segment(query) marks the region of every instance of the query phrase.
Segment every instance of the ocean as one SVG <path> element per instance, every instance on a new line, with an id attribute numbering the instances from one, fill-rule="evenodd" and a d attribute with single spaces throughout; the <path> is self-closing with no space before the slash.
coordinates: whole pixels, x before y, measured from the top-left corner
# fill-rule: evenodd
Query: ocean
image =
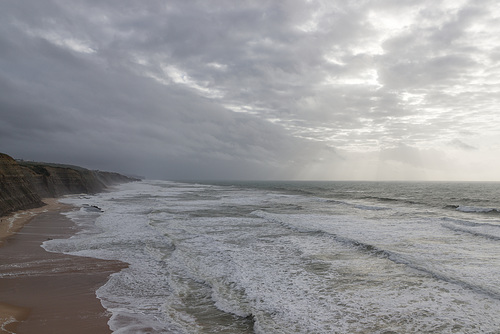
<path id="1" fill-rule="evenodd" d="M 97 290 L 97 296 L 111 315 L 110 326 L 114 333 L 441 333 L 500 333 L 500 183 L 336 182 L 258 182 L 184 183 L 161 181 L 142 181 L 120 185 L 105 193 L 64 197 L 61 201 L 81 208 L 65 214 L 80 226 L 81 231 L 69 239 L 48 240 L 42 246 L 49 251 L 125 261 L 130 267 L 112 275 L 108 282 Z"/>

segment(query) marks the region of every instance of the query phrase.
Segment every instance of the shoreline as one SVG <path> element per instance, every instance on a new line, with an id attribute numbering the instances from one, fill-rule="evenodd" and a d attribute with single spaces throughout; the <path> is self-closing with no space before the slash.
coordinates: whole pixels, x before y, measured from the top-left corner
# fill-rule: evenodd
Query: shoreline
<path id="1" fill-rule="evenodd" d="M 42 200 L 48 205 L 34 209 L 19 211 L 7 216 L 1 217 L 0 230 L 0 333 L 35 333 L 40 334 L 61 332 L 82 333 L 111 333 L 108 324 L 110 316 L 101 304 L 95 293 L 98 288 L 106 283 L 110 275 L 127 267 L 127 263 L 47 252 L 40 245 L 48 239 L 60 239 L 69 238 L 77 232 L 76 225 L 60 212 L 71 210 L 72 206 L 60 203 L 54 198 Z"/>
<path id="2" fill-rule="evenodd" d="M 24 225 L 29 223 L 32 218 L 41 213 L 52 211 L 57 211 L 70 210 L 72 206 L 58 202 L 57 198 L 45 198 L 41 200 L 45 205 L 37 208 L 22 210 L 17 211 L 5 216 L 0 217 L 0 247 L 2 247 L 5 240 L 13 235 L 22 229 Z"/>

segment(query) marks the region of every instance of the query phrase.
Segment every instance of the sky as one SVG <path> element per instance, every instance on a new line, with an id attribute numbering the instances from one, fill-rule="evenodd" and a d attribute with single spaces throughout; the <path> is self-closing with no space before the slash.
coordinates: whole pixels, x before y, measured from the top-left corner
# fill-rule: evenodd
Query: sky
<path id="1" fill-rule="evenodd" d="M 0 151 L 19 159 L 75 164 L 92 169 L 117 171 L 155 179 L 198 180 L 436 180 L 500 181 L 500 3 L 496 0 L 342 0 L 240 0 L 120 0 L 0 0 Z"/>

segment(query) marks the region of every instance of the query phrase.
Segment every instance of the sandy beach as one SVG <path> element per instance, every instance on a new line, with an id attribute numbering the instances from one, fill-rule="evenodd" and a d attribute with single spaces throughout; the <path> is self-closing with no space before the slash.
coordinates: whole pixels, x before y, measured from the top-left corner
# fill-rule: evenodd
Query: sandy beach
<path id="1" fill-rule="evenodd" d="M 0 217 L 0 247 L 1 247 L 5 239 L 14 234 L 21 229 L 26 224 L 35 216 L 39 214 L 44 212 L 55 211 L 59 211 L 65 209 L 70 209 L 70 207 L 64 204 L 60 203 L 54 198 L 46 198 L 42 200 L 46 204 L 45 206 L 28 210 L 24 210 L 15 212 L 7 216 Z"/>
<path id="2" fill-rule="evenodd" d="M 70 208 L 52 199 L 44 200 L 48 205 L 41 208 L 14 213 L 10 216 L 1 218 L 0 233 L 0 333 L 35 333 L 39 334 L 52 333 L 111 333 L 107 324 L 109 316 L 95 295 L 96 289 L 103 285 L 111 274 L 125 268 L 126 264 L 116 261 L 108 261 L 46 252 L 40 245 L 47 239 L 67 238 L 77 232 L 76 226 L 60 212 Z"/>

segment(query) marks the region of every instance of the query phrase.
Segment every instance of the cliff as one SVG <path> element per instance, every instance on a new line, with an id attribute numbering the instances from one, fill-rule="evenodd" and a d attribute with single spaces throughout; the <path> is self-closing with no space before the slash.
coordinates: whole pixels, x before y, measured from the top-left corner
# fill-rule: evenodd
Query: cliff
<path id="1" fill-rule="evenodd" d="M 7 155 L 0 153 L 0 217 L 10 212 L 22 209 L 27 209 L 42 206 L 43 204 L 40 197 L 31 185 L 30 180 L 26 177 L 23 169 L 18 165 L 14 159 Z"/>
<path id="2" fill-rule="evenodd" d="M 137 179 L 127 177 L 117 173 L 90 170 L 75 166 L 44 163 L 26 162 L 18 162 L 8 155 L 0 153 L 0 217 L 14 211 L 38 207 L 43 205 L 41 198 L 48 197 L 57 197 L 68 194 L 83 193 L 94 193 L 102 191 L 111 185 L 126 182 L 137 181 Z"/>

